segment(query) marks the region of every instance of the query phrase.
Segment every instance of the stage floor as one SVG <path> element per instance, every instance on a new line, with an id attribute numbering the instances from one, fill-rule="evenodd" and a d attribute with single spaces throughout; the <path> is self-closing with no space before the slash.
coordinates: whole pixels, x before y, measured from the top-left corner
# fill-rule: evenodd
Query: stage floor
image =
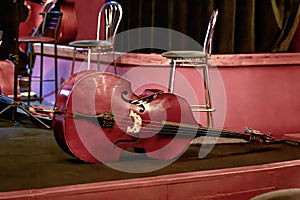
<path id="1" fill-rule="evenodd" d="M 300 159 L 300 147 L 295 145 L 285 143 L 273 144 L 253 144 L 237 142 L 238 143 L 218 143 L 206 157 L 199 159 L 198 156 L 200 144 L 191 145 L 185 153 L 185 154 L 171 164 L 161 169 L 145 173 L 128 173 L 117 170 L 100 163 L 98 164 L 90 164 L 84 163 L 66 154 L 60 149 L 56 143 L 52 130 L 39 128 L 26 119 L 22 119 L 22 123 L 13 123 L 8 120 L 0 118 L 0 154 L 1 158 L 0 169 L 0 192 L 42 188 L 88 183 L 101 182 L 115 180 L 123 180 L 144 177 L 153 177 L 161 175 L 216 169 L 220 169 L 264 164 L 285 161 Z M 148 158 L 143 155 L 139 156 L 130 156 L 125 153 L 122 157 L 120 161 L 114 163 L 110 166 L 117 168 L 121 165 L 131 167 L 139 167 L 160 165 L 163 161 L 154 160 Z"/>

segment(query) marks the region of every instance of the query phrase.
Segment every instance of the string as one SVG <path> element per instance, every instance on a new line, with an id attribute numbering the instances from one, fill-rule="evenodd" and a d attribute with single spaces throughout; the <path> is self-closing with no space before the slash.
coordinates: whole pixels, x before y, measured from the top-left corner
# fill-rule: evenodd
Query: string
<path id="1" fill-rule="evenodd" d="M 181 124 L 174 122 L 170 122 L 166 121 L 166 123 L 148 120 L 143 120 L 144 122 L 148 123 L 150 123 L 145 126 L 141 127 L 143 128 L 143 132 L 158 132 L 166 134 L 171 133 L 181 133 L 187 135 L 186 132 L 193 132 L 198 131 L 200 130 L 204 132 L 209 132 L 210 134 L 213 132 L 217 134 L 215 135 L 219 135 L 220 132 L 225 133 L 229 135 L 233 135 L 242 134 L 240 133 L 232 132 L 224 130 L 220 130 L 216 129 L 201 127 L 202 126 L 187 127 L 186 128 L 187 124 Z M 113 118 L 117 120 L 117 124 L 121 129 L 121 126 L 129 126 L 133 123 L 134 123 L 131 118 L 132 117 L 120 117 L 116 116 Z M 98 116 L 88 116 L 91 118 L 96 118 L 96 120 Z M 167 123 L 177 124 L 179 125 L 166 125 Z M 191 126 L 193 125 L 188 125 Z"/>
<path id="2" fill-rule="evenodd" d="M 226 137 L 248 139 L 249 135 L 236 132 L 231 132 L 231 131 L 209 128 L 201 126 L 198 126 L 186 124 L 181 124 L 176 122 L 162 121 L 161 122 L 149 120 L 143 120 L 143 121 L 145 125 L 140 128 L 142 128 L 142 132 L 146 134 L 149 133 L 153 133 L 153 132 L 162 134 L 167 135 L 171 135 L 175 136 L 177 134 L 184 136 L 203 136 Z M 123 128 L 125 127 L 129 127 L 134 123 L 131 117 L 129 115 L 128 117 L 124 116 L 122 117 L 114 115 L 114 117 L 113 118 L 121 130 L 127 130 Z M 96 119 L 100 118 L 104 118 L 102 116 L 98 115 L 93 116 L 91 115 L 86 115 L 77 113 L 79 116 L 87 119 L 90 118 Z M 71 113 L 71 117 L 75 117 Z"/>

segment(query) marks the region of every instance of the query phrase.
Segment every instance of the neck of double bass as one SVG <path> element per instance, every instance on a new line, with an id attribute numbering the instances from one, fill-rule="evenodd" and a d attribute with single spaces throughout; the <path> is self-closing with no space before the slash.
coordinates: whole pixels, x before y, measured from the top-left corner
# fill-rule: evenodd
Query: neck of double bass
<path id="1" fill-rule="evenodd" d="M 250 140 L 250 135 L 248 134 L 241 133 L 228 131 L 226 130 L 215 129 L 206 127 L 181 124 L 169 122 L 165 122 L 163 127 L 160 132 L 160 134 L 169 135 L 175 135 L 182 136 L 195 137 L 195 138 L 203 136 L 216 137 L 228 138 L 241 139 L 248 141 Z"/>
<path id="2" fill-rule="evenodd" d="M 218 137 L 225 138 L 242 139 L 246 141 L 250 141 L 250 135 L 248 134 L 236 132 L 229 131 L 225 130 L 221 130 L 209 128 L 199 128 L 201 129 L 197 131 L 200 132 L 204 131 L 206 136 Z"/>

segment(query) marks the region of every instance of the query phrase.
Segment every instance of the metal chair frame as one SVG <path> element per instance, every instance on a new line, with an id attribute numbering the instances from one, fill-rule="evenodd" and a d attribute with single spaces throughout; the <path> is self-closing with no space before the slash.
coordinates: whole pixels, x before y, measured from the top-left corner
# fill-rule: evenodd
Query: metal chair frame
<path id="1" fill-rule="evenodd" d="M 165 52 L 161 55 L 171 60 L 170 65 L 170 71 L 168 87 L 168 91 L 174 93 L 174 87 L 176 71 L 176 67 L 194 67 L 198 68 L 199 67 L 203 68 L 204 91 L 205 101 L 205 105 L 190 105 L 193 112 L 207 112 L 207 126 L 214 126 L 213 118 L 212 114 L 215 110 L 212 105 L 210 84 L 209 73 L 209 60 L 211 57 L 213 38 L 215 27 L 216 22 L 218 14 L 218 9 L 212 11 L 207 29 L 203 46 L 203 51 L 171 51 Z"/>
<path id="2" fill-rule="evenodd" d="M 57 49 L 57 42 L 58 32 L 61 22 L 62 17 L 62 13 L 58 11 L 50 11 L 48 12 L 43 12 L 39 13 L 43 16 L 42 24 L 41 22 L 40 28 L 39 33 L 33 33 L 32 36 L 25 36 L 19 38 L 19 43 L 27 43 L 29 46 L 29 62 L 28 73 L 29 77 L 28 84 L 28 105 L 30 105 L 30 97 L 32 78 L 39 78 L 40 86 L 39 85 L 40 93 L 40 102 L 42 102 L 43 92 L 43 81 L 55 81 L 55 91 L 57 94 L 58 88 L 58 72 Z M 54 43 L 54 80 L 43 80 L 43 67 L 44 61 L 43 57 L 44 53 L 44 43 Z M 41 47 L 40 52 L 40 76 L 32 76 L 32 71 L 34 64 L 33 57 L 35 53 L 33 47 L 33 43 L 40 43 Z"/>
<path id="3" fill-rule="evenodd" d="M 100 55 L 102 54 L 111 53 L 113 57 L 114 66 L 114 70 L 116 74 L 116 67 L 115 52 L 114 47 L 115 37 L 123 15 L 123 11 L 121 5 L 114 1 L 110 1 L 103 4 L 98 12 L 97 25 L 96 40 L 80 40 L 69 43 L 70 46 L 74 47 L 73 55 L 73 59 L 71 73 L 72 75 L 74 72 L 75 62 L 76 58 L 76 54 L 87 54 L 87 69 L 90 70 L 91 68 L 91 55 L 97 55 L 97 62 L 98 70 L 99 72 L 100 60 Z M 104 28 L 104 40 L 101 40 L 102 32 Z M 102 27 L 102 22 L 104 24 Z"/>

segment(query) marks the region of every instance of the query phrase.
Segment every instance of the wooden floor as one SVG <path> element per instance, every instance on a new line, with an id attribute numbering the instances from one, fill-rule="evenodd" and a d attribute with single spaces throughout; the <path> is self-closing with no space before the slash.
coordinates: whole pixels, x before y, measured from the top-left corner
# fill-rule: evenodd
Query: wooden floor
<path id="1" fill-rule="evenodd" d="M 207 156 L 200 159 L 198 156 L 202 143 L 192 144 L 185 153 L 177 160 L 170 162 L 150 159 L 141 154 L 134 156 L 124 153 L 119 161 L 108 165 L 103 163 L 95 164 L 86 164 L 64 153 L 56 143 L 52 131 L 40 127 L 27 117 L 20 115 L 15 123 L 6 119 L 0 119 L 0 155 L 1 159 L 0 170 L 0 199 L 107 199 L 189 199 L 193 198 L 206 199 L 246 199 L 265 192 L 283 188 L 300 187 L 300 182 L 297 177 L 300 173 L 300 146 L 285 143 L 271 144 L 254 144 L 230 140 L 223 140 L 214 146 Z M 143 173 L 129 173 L 121 170 L 125 166 L 131 169 L 144 169 L 150 171 Z"/>

